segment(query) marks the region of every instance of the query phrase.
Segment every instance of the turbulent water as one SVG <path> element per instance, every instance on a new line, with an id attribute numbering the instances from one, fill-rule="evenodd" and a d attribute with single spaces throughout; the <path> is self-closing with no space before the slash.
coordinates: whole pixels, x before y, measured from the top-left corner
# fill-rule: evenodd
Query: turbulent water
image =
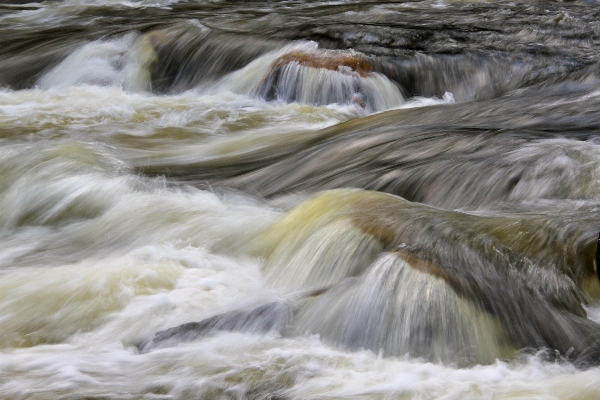
<path id="1" fill-rule="evenodd" d="M 425 0 L 421 1 L 289 1 L 110 0 L 12 1 L 0 7 L 0 399 L 600 399 L 600 273 L 595 261 L 600 219 L 600 12 L 594 2 Z"/>

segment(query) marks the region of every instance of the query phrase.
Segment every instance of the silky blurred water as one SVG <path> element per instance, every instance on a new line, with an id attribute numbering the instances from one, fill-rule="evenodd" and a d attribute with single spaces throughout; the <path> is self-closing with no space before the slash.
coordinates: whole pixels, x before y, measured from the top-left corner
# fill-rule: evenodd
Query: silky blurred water
<path id="1" fill-rule="evenodd" d="M 600 97 L 598 93 L 598 12 L 590 3 L 441 1 L 404 2 L 352 1 L 328 2 L 118 1 L 66 0 L 0 5 L 0 398 L 7 399 L 534 399 L 600 399 L 600 371 L 597 357 L 600 290 L 593 258 L 600 222 Z M 233 318 L 265 304 L 281 304 L 286 313 L 285 328 L 265 331 L 239 323 L 235 329 L 209 330 L 196 337 L 143 349 L 138 344 L 169 328 L 214 317 Z"/>

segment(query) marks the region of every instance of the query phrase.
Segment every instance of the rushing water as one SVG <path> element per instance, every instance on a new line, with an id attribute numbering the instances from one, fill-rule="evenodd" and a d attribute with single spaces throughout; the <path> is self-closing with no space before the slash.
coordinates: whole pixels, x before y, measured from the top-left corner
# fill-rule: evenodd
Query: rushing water
<path id="1" fill-rule="evenodd" d="M 425 0 L 421 1 L 254 2 L 181 0 L 72 0 L 36 2 L 12 0 L 0 6 L 0 399 L 600 399 L 600 276 L 595 260 L 600 218 L 600 11 L 593 2 Z"/>

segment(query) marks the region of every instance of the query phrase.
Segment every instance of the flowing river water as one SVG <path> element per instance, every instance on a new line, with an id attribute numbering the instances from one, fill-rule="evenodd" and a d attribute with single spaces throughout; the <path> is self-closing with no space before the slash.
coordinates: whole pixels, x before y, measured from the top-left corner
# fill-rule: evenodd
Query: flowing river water
<path id="1" fill-rule="evenodd" d="M 72 0 L 37 2 L 12 0 L 0 6 L 0 399 L 600 399 L 600 277 L 595 259 L 600 220 L 600 11 L 593 2 L 434 0 L 412 1 L 326 1 Z"/>

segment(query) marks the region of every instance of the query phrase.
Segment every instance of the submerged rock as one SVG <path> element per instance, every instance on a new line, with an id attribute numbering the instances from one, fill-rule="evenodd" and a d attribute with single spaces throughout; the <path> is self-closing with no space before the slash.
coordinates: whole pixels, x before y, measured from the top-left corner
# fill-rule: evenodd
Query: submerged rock
<path id="1" fill-rule="evenodd" d="M 438 209 L 410 202 L 398 197 L 377 192 L 338 190 L 319 195 L 294 208 L 245 247 L 249 253 L 265 258 L 264 271 L 269 284 L 290 292 L 290 308 L 268 305 L 245 311 L 235 311 L 159 333 L 152 341 L 157 342 L 175 337 L 187 339 L 215 330 L 239 330 L 253 332 L 276 330 L 287 335 L 313 332 L 331 344 L 352 350 L 364 348 L 390 356 L 410 355 L 463 365 L 492 362 L 498 358 L 509 358 L 522 349 L 546 349 L 583 365 L 600 363 L 600 326 L 587 319 L 581 304 L 597 297 L 599 285 L 594 264 L 594 241 L 586 241 L 584 248 L 569 248 L 559 241 L 556 228 L 539 218 L 524 218 L 520 221 L 501 216 L 478 216 Z M 520 227 L 520 241 L 503 233 L 516 225 Z"/>
<path id="2" fill-rule="evenodd" d="M 397 85 L 380 73 L 373 72 L 373 66 L 365 56 L 359 53 L 348 51 L 327 51 L 307 48 L 305 52 L 301 49 L 294 49 L 279 56 L 271 62 L 261 81 L 253 88 L 252 93 L 267 100 L 281 100 L 287 103 L 295 102 L 314 105 L 342 104 L 353 104 L 365 109 L 370 112 L 381 111 L 398 106 L 403 103 L 404 99 Z"/>
<path id="3" fill-rule="evenodd" d="M 373 71 L 373 67 L 369 61 L 362 55 L 355 53 L 348 54 L 342 53 L 331 53 L 311 54 L 298 51 L 294 51 L 280 57 L 272 64 L 271 71 L 273 73 L 288 64 L 294 62 L 306 67 L 315 68 L 321 68 L 334 71 L 338 71 L 346 73 L 356 73 L 362 77 L 365 77 Z"/>

